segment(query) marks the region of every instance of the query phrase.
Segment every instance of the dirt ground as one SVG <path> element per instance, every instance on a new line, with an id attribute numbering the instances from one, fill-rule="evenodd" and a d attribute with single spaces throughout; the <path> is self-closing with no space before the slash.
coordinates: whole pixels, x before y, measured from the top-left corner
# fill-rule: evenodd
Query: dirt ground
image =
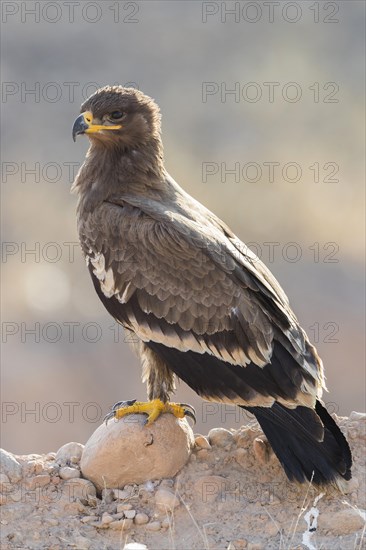
<path id="1" fill-rule="evenodd" d="M 276 458 L 268 450 L 258 425 L 244 426 L 237 431 L 217 430 L 206 437 L 196 437 L 196 444 L 188 463 L 173 479 L 153 480 L 142 485 L 130 485 L 115 490 L 106 488 L 101 495 L 90 482 L 81 478 L 79 464 L 82 446 L 74 443 L 66 446 L 67 452 L 50 453 L 43 455 L 16 456 L 2 452 L 1 487 L 1 549 L 93 550 L 142 549 L 203 550 L 229 550 L 241 549 L 256 550 L 287 549 L 360 550 L 365 547 L 365 471 L 366 414 L 352 413 L 349 418 L 335 418 L 350 441 L 354 459 L 353 476 L 345 495 L 333 489 L 324 494 L 310 485 L 300 487 L 288 482 Z"/>

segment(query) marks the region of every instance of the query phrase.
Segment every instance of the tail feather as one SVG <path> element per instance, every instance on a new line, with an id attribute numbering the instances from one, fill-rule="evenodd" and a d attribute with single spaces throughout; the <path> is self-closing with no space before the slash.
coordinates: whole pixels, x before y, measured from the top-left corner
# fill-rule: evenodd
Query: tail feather
<path id="1" fill-rule="evenodd" d="M 254 414 L 268 440 L 285 471 L 288 478 L 292 481 L 304 482 L 312 480 L 315 485 L 323 485 L 331 483 L 338 485 L 341 479 L 347 480 L 351 479 L 352 455 L 346 439 L 333 419 L 322 404 L 317 400 L 315 410 L 300 406 L 295 409 L 289 409 L 278 403 L 269 408 L 263 407 L 242 407 Z"/>

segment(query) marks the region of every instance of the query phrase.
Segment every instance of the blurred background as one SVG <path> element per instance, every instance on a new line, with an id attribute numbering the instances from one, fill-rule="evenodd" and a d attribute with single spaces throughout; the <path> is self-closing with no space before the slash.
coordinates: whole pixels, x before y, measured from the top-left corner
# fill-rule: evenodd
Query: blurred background
<path id="1" fill-rule="evenodd" d="M 17 454 L 54 451 L 67 441 L 86 442 L 114 401 L 146 397 L 138 362 L 123 335 L 97 298 L 78 246 L 75 217 L 76 197 L 70 194 L 71 182 L 87 151 L 87 138 L 71 141 L 71 129 L 83 100 L 99 86 L 107 84 L 133 85 L 156 99 L 162 111 L 166 166 L 173 177 L 189 192 L 228 223 L 238 235 L 260 256 L 281 282 L 300 321 L 324 359 L 329 393 L 323 395 L 330 411 L 345 416 L 353 410 L 365 410 L 364 293 L 364 2 L 201 2 L 197 1 L 91 2 L 2 2 L 2 325 L 2 447 Z M 234 408 L 205 403 L 181 382 L 177 387 L 176 400 L 193 404 L 197 410 L 196 432 L 205 433 L 214 426 L 238 427 L 249 420 Z"/>

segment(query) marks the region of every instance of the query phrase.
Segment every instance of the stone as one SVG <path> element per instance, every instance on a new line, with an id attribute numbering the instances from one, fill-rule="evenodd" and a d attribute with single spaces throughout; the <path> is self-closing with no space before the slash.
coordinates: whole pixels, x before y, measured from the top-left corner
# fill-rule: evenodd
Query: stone
<path id="1" fill-rule="evenodd" d="M 55 461 L 61 465 L 59 466 L 65 466 L 71 464 L 71 459 L 75 460 L 75 456 L 80 461 L 84 447 L 82 444 L 75 442 L 70 442 L 63 445 L 57 452 L 55 457 Z"/>
<path id="2" fill-rule="evenodd" d="M 26 479 L 25 484 L 26 489 L 31 490 L 33 490 L 40 487 L 43 487 L 49 484 L 51 480 L 51 477 L 47 474 L 43 474 L 45 475 L 39 475 Z"/>
<path id="3" fill-rule="evenodd" d="M 101 522 L 103 525 L 108 524 L 114 521 L 114 519 L 110 514 L 106 513 L 104 513 L 102 517 Z"/>
<path id="4" fill-rule="evenodd" d="M 16 483 L 22 479 L 22 468 L 20 464 L 16 459 L 14 455 L 0 448 L 0 473 L 6 474 L 12 483 Z"/>
<path id="5" fill-rule="evenodd" d="M 146 529 L 150 531 L 159 531 L 161 528 L 161 522 L 159 521 L 151 521 L 150 523 L 146 524 Z"/>
<path id="6" fill-rule="evenodd" d="M 46 455 L 45 459 L 48 461 L 54 461 L 56 456 L 56 453 L 54 452 L 50 452 Z"/>
<path id="7" fill-rule="evenodd" d="M 63 493 L 64 497 L 70 502 L 72 502 L 76 500 L 80 500 L 84 505 L 84 503 L 88 504 L 90 502 L 90 498 L 96 498 L 96 489 L 94 485 L 89 481 L 84 479 L 78 478 L 69 480 L 65 481 L 63 485 Z"/>
<path id="8" fill-rule="evenodd" d="M 105 487 L 110 488 L 123 487 L 127 484 L 142 484 L 149 480 L 173 477 L 185 465 L 189 458 L 194 444 L 194 438 L 193 433 L 186 419 L 178 419 L 170 414 L 163 414 L 154 422 L 147 427 L 145 415 L 129 415 L 117 421 L 112 420 L 99 426 L 85 445 L 80 464 L 81 470 L 84 477 L 92 481 L 100 490 Z"/>
<path id="9" fill-rule="evenodd" d="M 162 520 L 161 525 L 161 527 L 162 529 L 166 529 L 171 528 L 173 523 L 170 517 L 168 516 L 167 516 Z"/>
<path id="10" fill-rule="evenodd" d="M 124 546 L 123 550 L 148 550 L 147 546 L 145 544 L 134 542 L 131 541 Z"/>
<path id="11" fill-rule="evenodd" d="M 211 446 L 208 440 L 205 436 L 198 434 L 195 437 L 195 445 L 200 448 L 203 449 L 211 449 Z"/>
<path id="12" fill-rule="evenodd" d="M 98 517 L 93 515 L 94 516 L 85 516 L 81 518 L 81 522 L 84 523 L 96 522 L 98 519 Z"/>
<path id="13" fill-rule="evenodd" d="M 132 509 L 132 505 L 128 503 L 119 503 L 121 504 L 117 504 L 117 508 L 116 509 L 117 513 L 118 513 L 130 510 Z"/>
<path id="14" fill-rule="evenodd" d="M 134 523 L 137 525 L 144 525 L 148 523 L 149 521 L 149 516 L 146 514 L 142 512 L 138 512 L 140 513 L 137 513 L 134 519 Z"/>
<path id="15" fill-rule="evenodd" d="M 225 447 L 231 444 L 234 440 L 233 434 L 229 430 L 222 428 L 214 428 L 209 431 L 208 438 L 210 444 L 220 447 Z"/>
<path id="16" fill-rule="evenodd" d="M 172 491 L 168 489 L 164 488 L 159 488 L 155 495 L 155 501 L 158 509 L 165 512 L 168 510 L 172 510 L 180 505 L 180 501 L 176 494 Z"/>
<path id="17" fill-rule="evenodd" d="M 136 515 L 136 510 L 126 510 L 124 513 L 125 518 L 130 519 L 134 519 L 134 518 Z"/>
<path id="18" fill-rule="evenodd" d="M 67 480 L 77 478 L 81 477 L 80 476 L 80 472 L 78 469 L 65 466 L 61 467 L 59 471 L 59 475 L 62 479 Z"/>

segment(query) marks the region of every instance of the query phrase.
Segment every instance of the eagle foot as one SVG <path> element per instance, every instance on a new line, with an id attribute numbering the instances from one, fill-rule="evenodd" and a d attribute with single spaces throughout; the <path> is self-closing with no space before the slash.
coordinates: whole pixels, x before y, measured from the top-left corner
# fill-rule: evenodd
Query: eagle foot
<path id="1" fill-rule="evenodd" d="M 195 410 L 191 405 L 183 403 L 174 403 L 168 402 L 164 403 L 159 399 L 155 399 L 148 402 L 140 402 L 135 400 L 123 401 L 118 402 L 113 406 L 111 411 L 105 416 L 104 420 L 106 425 L 111 418 L 119 419 L 130 414 L 144 414 L 148 416 L 144 425 L 148 425 L 154 422 L 161 414 L 168 413 L 172 414 L 177 418 L 191 417 L 196 424 Z"/>

